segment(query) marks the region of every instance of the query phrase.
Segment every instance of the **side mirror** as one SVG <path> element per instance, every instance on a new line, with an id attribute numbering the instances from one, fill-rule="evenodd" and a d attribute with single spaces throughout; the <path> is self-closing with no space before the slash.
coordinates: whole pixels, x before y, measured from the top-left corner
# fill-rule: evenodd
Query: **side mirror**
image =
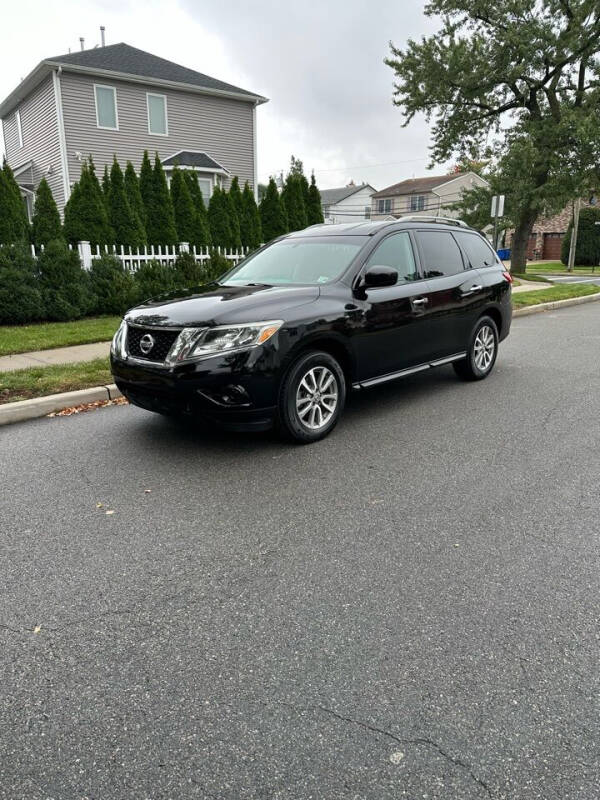
<path id="1" fill-rule="evenodd" d="M 383 265 L 373 265 L 367 269 L 364 275 L 364 285 L 371 288 L 378 287 L 392 286 L 396 284 L 398 279 L 398 274 L 397 270 L 391 267 Z"/>

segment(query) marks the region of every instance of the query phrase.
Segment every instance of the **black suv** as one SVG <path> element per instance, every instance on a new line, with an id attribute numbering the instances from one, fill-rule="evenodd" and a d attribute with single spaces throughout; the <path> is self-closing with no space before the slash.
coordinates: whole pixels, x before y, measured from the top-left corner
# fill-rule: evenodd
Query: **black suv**
<path id="1" fill-rule="evenodd" d="M 304 443 L 320 439 L 331 431 L 340 417 L 348 391 L 361 389 L 451 362 L 462 379 L 477 380 L 487 377 L 494 365 L 499 343 L 508 335 L 511 322 L 511 278 L 484 237 L 460 221 L 441 218 L 405 217 L 393 222 L 373 222 L 316 226 L 282 237 L 256 251 L 214 283 L 145 302 L 127 313 L 110 348 L 112 372 L 119 388 L 134 405 L 165 414 L 190 414 L 237 429 L 262 429 L 277 423 L 289 436 Z"/>

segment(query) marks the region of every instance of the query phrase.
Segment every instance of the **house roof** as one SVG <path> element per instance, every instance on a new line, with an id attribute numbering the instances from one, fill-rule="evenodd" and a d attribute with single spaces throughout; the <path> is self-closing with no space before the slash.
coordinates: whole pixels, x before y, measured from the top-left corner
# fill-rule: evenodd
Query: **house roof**
<path id="1" fill-rule="evenodd" d="M 428 192 L 451 181 L 456 179 L 460 175 L 445 175 L 441 176 L 436 176 L 408 179 L 392 185 L 375 193 L 373 197 L 377 198 L 410 194 Z"/>
<path id="2" fill-rule="evenodd" d="M 267 98 L 167 60 L 122 42 L 117 44 L 57 56 L 43 60 L 0 105 L 0 116 L 4 116 L 28 94 L 38 83 L 55 69 L 59 67 L 72 71 L 124 79 L 161 86 L 173 86 L 203 93 L 232 97 L 254 103 L 267 102 Z"/>
<path id="3" fill-rule="evenodd" d="M 322 205 L 334 205 L 351 196 L 361 190 L 366 188 L 370 189 L 374 192 L 374 188 L 368 184 L 362 184 L 358 185 L 353 185 L 337 188 L 320 190 L 321 199 Z"/>
<path id="4" fill-rule="evenodd" d="M 167 167 L 176 165 L 184 167 L 191 167 L 202 170 L 206 170 L 214 172 L 223 172 L 228 174 L 229 172 L 225 167 L 204 152 L 196 151 L 184 151 L 182 150 L 163 160 L 162 161 L 163 166 Z"/>

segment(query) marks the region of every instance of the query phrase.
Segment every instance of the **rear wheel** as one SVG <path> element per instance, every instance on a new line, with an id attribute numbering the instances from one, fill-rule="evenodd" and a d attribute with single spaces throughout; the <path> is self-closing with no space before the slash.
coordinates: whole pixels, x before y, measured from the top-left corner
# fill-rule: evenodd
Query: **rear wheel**
<path id="1" fill-rule="evenodd" d="M 279 401 L 279 415 L 280 425 L 286 435 L 298 442 L 307 443 L 322 439 L 335 427 L 343 409 L 346 393 L 346 386 L 343 371 L 335 358 L 325 352 L 313 351 L 301 356 L 292 366 L 282 384 Z"/>
<path id="2" fill-rule="evenodd" d="M 498 352 L 498 331 L 495 323 L 489 316 L 483 316 L 477 323 L 471 336 L 469 347 L 466 358 L 454 363 L 455 372 L 462 380 L 482 380 L 492 371 Z"/>

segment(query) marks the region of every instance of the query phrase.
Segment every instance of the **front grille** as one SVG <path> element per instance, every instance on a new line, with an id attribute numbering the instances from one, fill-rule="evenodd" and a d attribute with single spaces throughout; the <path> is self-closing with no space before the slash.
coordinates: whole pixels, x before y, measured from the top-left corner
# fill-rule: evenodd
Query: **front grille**
<path id="1" fill-rule="evenodd" d="M 154 362 L 164 362 L 169 352 L 179 333 L 177 330 L 164 330 L 155 327 L 151 328 L 144 328 L 128 326 L 127 337 L 127 352 L 132 357 Z M 151 336 L 154 341 L 151 348 L 145 353 L 140 346 L 142 339 L 147 335 Z"/>

